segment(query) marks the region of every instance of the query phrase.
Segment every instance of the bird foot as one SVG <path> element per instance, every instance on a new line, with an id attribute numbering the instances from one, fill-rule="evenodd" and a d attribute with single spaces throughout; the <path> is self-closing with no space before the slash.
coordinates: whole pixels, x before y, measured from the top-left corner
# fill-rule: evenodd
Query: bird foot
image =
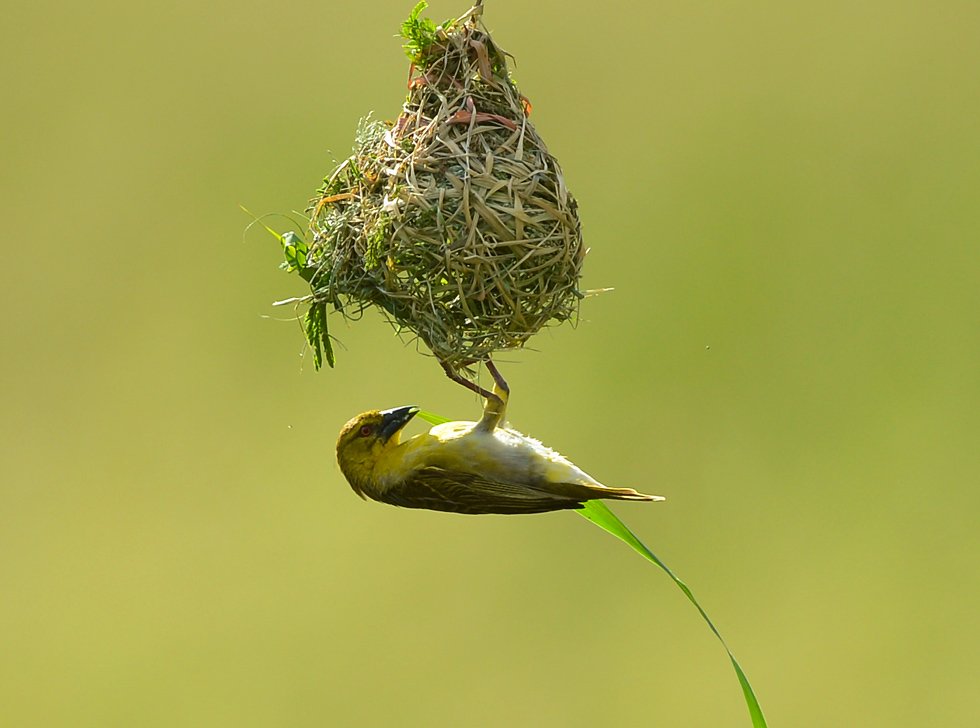
<path id="1" fill-rule="evenodd" d="M 494 363 L 488 359 L 485 363 L 488 370 L 494 380 L 494 393 L 502 402 L 505 407 L 509 400 L 510 388 L 497 369 Z"/>

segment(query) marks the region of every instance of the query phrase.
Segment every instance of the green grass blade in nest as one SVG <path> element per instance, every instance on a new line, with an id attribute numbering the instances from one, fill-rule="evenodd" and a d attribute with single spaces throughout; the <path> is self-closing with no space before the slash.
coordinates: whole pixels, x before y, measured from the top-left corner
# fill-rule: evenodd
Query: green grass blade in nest
<path id="1" fill-rule="evenodd" d="M 335 358 L 327 327 L 327 316 L 326 305 L 321 302 L 313 302 L 307 312 L 305 320 L 307 340 L 312 350 L 314 359 L 314 366 L 316 370 L 321 369 L 325 357 L 327 363 L 332 369 L 335 365 Z"/>
<path id="2" fill-rule="evenodd" d="M 413 63 L 422 68 L 427 67 L 434 55 L 441 55 L 440 41 L 445 39 L 439 37 L 440 29 L 444 32 L 451 29 L 456 20 L 448 20 L 441 26 L 436 26 L 434 22 L 427 18 L 420 17 L 422 11 L 429 5 L 423 0 L 415 6 L 407 20 L 402 23 L 401 30 L 402 37 L 407 41 L 404 47 L 407 56 Z M 440 49 L 438 53 L 433 52 L 433 48 Z"/>

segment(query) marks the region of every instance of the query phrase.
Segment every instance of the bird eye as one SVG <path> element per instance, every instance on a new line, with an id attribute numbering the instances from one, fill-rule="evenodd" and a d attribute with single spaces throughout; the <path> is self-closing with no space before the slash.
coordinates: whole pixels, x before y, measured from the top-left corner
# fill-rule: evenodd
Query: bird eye
<path id="1" fill-rule="evenodd" d="M 365 437 L 370 435 L 372 433 L 372 429 L 369 425 L 365 425 L 360 428 L 360 434 Z"/>

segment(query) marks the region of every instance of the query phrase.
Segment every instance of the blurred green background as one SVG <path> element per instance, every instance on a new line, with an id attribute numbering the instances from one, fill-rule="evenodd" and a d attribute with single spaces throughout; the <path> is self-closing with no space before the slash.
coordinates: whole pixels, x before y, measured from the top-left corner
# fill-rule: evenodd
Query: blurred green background
<path id="1" fill-rule="evenodd" d="M 337 370 L 315 373 L 291 311 L 270 302 L 304 293 L 303 281 L 278 271 L 279 245 L 249 223 L 239 203 L 258 213 L 303 209 L 324 175 L 348 153 L 360 115 L 397 116 L 409 71 L 395 34 L 413 2 L 41 3 L 7 5 L 0 34 L 0 230 L 0 469 L 0 724 L 14 726 L 747 726 L 750 722 L 730 663 L 696 612 L 666 577 L 617 541 L 569 512 L 530 517 L 470 517 L 401 510 L 358 500 L 335 467 L 332 444 L 343 422 L 364 409 L 414 404 L 451 418 L 473 419 L 481 405 L 372 313 L 350 328 L 331 318 L 342 345 Z M 980 6 L 976 2 L 616 3 L 487 1 L 486 24 L 517 61 L 515 76 L 580 205 L 590 252 L 584 286 L 617 289 L 583 303 L 581 325 L 546 331 L 500 365 L 514 389 L 510 419 L 607 483 L 665 495 L 667 503 L 613 508 L 694 590 L 748 673 L 772 726 L 977 726 L 980 717 Z M 427 14 L 438 21 L 464 12 L 466 4 L 434 0 Z"/>

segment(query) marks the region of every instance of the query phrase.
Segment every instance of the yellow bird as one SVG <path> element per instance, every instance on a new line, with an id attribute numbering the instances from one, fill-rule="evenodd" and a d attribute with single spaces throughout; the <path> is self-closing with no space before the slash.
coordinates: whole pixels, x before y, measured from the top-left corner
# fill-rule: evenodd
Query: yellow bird
<path id="1" fill-rule="evenodd" d="M 483 418 L 478 422 L 451 422 L 435 426 L 429 431 L 401 443 L 400 432 L 420 410 L 412 406 L 362 413 L 345 424 L 336 443 L 339 467 L 358 496 L 398 506 L 471 514 L 501 514 L 534 513 L 581 507 L 585 501 L 600 499 L 658 501 L 664 498 L 640 493 L 628 488 L 607 488 L 553 450 L 502 425 L 509 391 L 494 367 L 488 366 L 496 381 L 493 394 L 482 390 L 487 398 Z"/>

